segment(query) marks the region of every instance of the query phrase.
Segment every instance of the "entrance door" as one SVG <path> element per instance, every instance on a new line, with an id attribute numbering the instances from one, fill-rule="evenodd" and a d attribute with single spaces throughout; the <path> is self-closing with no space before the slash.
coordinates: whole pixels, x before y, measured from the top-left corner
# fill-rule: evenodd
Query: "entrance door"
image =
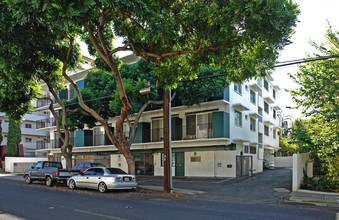
<path id="1" fill-rule="evenodd" d="M 185 175 L 184 171 L 185 167 L 184 158 L 184 152 L 178 152 L 176 153 L 175 154 L 175 176 L 183 176 Z"/>
<path id="2" fill-rule="evenodd" d="M 252 167 L 252 156 L 236 156 L 236 175 L 237 177 L 246 176 L 250 175 L 250 174 Z"/>

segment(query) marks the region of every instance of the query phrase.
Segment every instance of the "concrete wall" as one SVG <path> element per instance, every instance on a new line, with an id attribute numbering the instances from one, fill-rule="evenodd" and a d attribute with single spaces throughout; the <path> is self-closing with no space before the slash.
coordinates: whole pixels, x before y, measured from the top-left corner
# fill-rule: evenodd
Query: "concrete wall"
<path id="1" fill-rule="evenodd" d="M 301 154 L 293 154 L 293 167 L 292 186 L 292 191 L 296 191 L 300 188 L 302 181 L 303 183 L 304 171 L 306 172 L 307 161 L 310 161 L 310 158 L 308 153 L 305 153 Z"/>
<path id="2" fill-rule="evenodd" d="M 110 167 L 114 167 L 119 168 L 123 170 L 127 173 L 128 173 L 128 165 L 125 158 L 122 154 L 113 154 L 111 155 L 110 156 Z"/>
<path id="3" fill-rule="evenodd" d="M 15 173 L 23 173 L 24 169 L 27 169 L 34 165 L 39 161 L 48 161 L 48 158 L 27 157 L 26 157 L 6 157 L 5 160 L 5 170 L 6 172 Z"/>
<path id="4" fill-rule="evenodd" d="M 275 167 L 279 167 L 292 168 L 293 166 L 293 156 L 289 156 L 291 157 L 275 157 L 274 159 Z"/>

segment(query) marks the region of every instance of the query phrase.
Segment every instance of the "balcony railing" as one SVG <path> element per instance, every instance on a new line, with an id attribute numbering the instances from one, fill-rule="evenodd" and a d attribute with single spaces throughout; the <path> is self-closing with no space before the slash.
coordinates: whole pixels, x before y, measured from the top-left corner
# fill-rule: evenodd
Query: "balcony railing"
<path id="1" fill-rule="evenodd" d="M 50 103 L 50 101 L 46 99 L 42 99 L 44 100 L 37 100 L 36 107 L 37 108 L 43 107 L 49 105 Z"/>
<path id="2" fill-rule="evenodd" d="M 47 118 L 45 119 L 44 119 L 36 121 L 36 127 L 37 129 L 49 127 L 56 126 L 56 123 L 55 118 Z"/>

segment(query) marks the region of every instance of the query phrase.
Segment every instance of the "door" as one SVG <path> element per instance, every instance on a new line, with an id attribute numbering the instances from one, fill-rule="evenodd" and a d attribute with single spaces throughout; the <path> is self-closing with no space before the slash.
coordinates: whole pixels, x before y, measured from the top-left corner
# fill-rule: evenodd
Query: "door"
<path id="1" fill-rule="evenodd" d="M 250 174 L 252 167 L 252 156 L 236 156 L 236 175 L 237 177 L 246 176 L 250 175 Z"/>
<path id="2" fill-rule="evenodd" d="M 185 169 L 184 156 L 184 152 L 179 152 L 175 153 L 175 176 L 184 176 L 185 174 Z"/>

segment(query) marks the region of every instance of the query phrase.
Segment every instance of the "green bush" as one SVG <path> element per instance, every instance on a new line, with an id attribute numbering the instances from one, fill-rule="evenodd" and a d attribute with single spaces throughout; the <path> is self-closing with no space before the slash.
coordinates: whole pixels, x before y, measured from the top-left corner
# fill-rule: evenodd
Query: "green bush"
<path id="1" fill-rule="evenodd" d="M 303 184 L 301 186 L 302 189 L 306 189 L 310 190 L 328 192 L 339 192 L 339 181 L 337 180 L 332 180 L 334 179 L 327 176 L 315 176 L 311 178 L 310 178 L 305 175 L 304 178 Z"/>

